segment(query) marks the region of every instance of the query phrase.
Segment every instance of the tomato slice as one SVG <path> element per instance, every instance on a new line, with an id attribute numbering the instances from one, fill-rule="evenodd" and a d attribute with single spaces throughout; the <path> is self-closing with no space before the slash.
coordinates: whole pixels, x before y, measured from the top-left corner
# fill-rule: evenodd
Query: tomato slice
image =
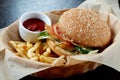
<path id="1" fill-rule="evenodd" d="M 58 39 L 63 40 L 64 40 L 61 35 L 62 34 L 59 29 L 57 24 L 56 24 L 52 26 L 52 30 L 55 35 L 56 35 Z"/>
<path id="2" fill-rule="evenodd" d="M 67 38 L 61 36 L 62 34 L 59 29 L 58 24 L 54 24 L 52 27 L 48 26 L 45 27 L 45 28 L 51 36 L 55 38 L 64 42 L 66 42 L 71 45 L 75 44 Z"/>
<path id="3" fill-rule="evenodd" d="M 70 44 L 76 44 L 74 42 L 66 37 L 62 37 L 61 34 L 62 36 L 62 32 L 60 32 L 58 25 L 59 24 L 56 24 L 52 26 L 52 30 L 55 35 L 56 35 L 58 39 L 66 42 Z"/>

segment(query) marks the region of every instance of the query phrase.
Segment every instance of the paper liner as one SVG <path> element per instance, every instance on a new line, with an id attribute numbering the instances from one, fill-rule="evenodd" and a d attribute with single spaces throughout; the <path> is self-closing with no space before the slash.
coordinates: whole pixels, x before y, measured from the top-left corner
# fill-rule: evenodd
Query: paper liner
<path id="1" fill-rule="evenodd" d="M 96 69 L 100 64 L 98 63 L 87 61 L 83 61 L 78 57 L 81 55 L 77 56 L 67 56 L 67 61 L 65 65 L 64 63 L 64 56 L 63 56 L 59 58 L 52 64 L 47 64 L 39 62 L 37 62 L 22 58 L 19 57 L 14 54 L 14 50 L 10 44 L 9 46 L 8 42 L 11 40 L 17 41 L 15 40 L 22 40 L 19 35 L 18 28 L 18 21 L 16 21 L 5 29 L 4 30 L 1 36 L 1 46 L 0 48 L 2 49 L 0 53 L 0 62 L 2 66 L 0 66 L 0 71 L 1 75 L 0 76 L 0 80 L 2 77 L 2 80 L 17 80 L 25 76 L 32 74 L 35 76 L 39 77 L 48 78 L 60 78 L 72 76 L 72 75 L 84 73 L 88 71 Z M 99 1 L 95 0 L 91 1 L 92 0 L 87 0 L 89 1 L 86 1 L 78 7 L 83 8 L 85 8 L 92 9 L 99 13 L 101 18 L 102 19 L 106 20 L 111 28 L 113 33 L 112 38 L 113 42 L 115 42 L 120 41 L 120 37 L 119 33 L 120 27 L 119 28 L 120 22 L 111 12 L 111 10 L 110 8 L 104 9 L 104 7 Z M 55 11 L 48 13 L 46 13 L 51 19 L 53 23 L 56 23 L 58 20 L 61 14 L 67 10 L 62 10 L 60 11 Z M 111 46 L 112 44 L 110 46 L 111 48 L 106 48 L 105 51 L 112 51 L 112 48 L 115 48 L 116 45 Z M 104 51 L 101 53 L 100 54 L 104 54 Z M 100 55 L 98 54 L 92 54 L 95 55 Z M 99 60 L 103 60 L 103 58 L 100 58 L 101 59 Z M 98 60 L 99 58 L 95 58 Z M 119 49 L 118 46 L 117 48 Z M 63 61 L 61 61 L 62 59 Z"/>

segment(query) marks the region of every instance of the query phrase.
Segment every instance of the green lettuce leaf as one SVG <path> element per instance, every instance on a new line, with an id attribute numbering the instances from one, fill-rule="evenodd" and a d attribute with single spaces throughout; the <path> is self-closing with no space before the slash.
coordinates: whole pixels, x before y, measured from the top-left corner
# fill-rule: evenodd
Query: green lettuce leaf
<path id="1" fill-rule="evenodd" d="M 87 54 L 92 51 L 94 50 L 86 48 L 82 48 L 79 46 L 75 46 L 75 49 L 81 53 L 83 54 Z"/>
<path id="2" fill-rule="evenodd" d="M 38 40 L 47 39 L 51 39 L 51 37 L 47 31 L 42 31 L 41 33 L 40 31 L 40 35 L 38 39 Z"/>

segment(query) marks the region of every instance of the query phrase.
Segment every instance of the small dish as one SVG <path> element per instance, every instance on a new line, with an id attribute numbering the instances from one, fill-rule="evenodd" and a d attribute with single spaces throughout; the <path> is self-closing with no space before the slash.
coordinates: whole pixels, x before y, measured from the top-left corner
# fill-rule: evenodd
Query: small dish
<path id="1" fill-rule="evenodd" d="M 23 24 L 25 21 L 29 19 L 33 19 L 33 18 L 35 19 L 39 19 L 45 23 L 46 24 L 50 26 L 51 26 L 52 23 L 49 17 L 45 14 L 41 12 L 33 11 L 29 12 L 27 12 L 22 15 L 19 20 L 19 33 L 21 38 L 26 41 L 33 43 L 35 43 L 38 39 L 40 31 L 32 31 L 26 28 L 25 27 Z"/>

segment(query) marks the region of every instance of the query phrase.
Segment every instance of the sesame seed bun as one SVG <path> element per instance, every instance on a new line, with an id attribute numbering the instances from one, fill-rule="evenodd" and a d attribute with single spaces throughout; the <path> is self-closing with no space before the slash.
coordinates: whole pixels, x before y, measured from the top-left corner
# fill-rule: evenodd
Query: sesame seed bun
<path id="1" fill-rule="evenodd" d="M 100 47 L 105 46 L 110 42 L 111 36 L 111 32 L 110 28 L 107 23 L 107 22 L 100 19 L 99 14 L 98 14 L 95 12 L 91 10 L 85 9 L 74 8 L 72 9 L 67 11 L 62 14 L 60 18 L 58 23 L 59 25 L 58 27 L 62 34 L 61 36 L 65 38 L 67 38 L 71 41 L 72 41 L 77 44 L 81 46 L 88 47 Z"/>

